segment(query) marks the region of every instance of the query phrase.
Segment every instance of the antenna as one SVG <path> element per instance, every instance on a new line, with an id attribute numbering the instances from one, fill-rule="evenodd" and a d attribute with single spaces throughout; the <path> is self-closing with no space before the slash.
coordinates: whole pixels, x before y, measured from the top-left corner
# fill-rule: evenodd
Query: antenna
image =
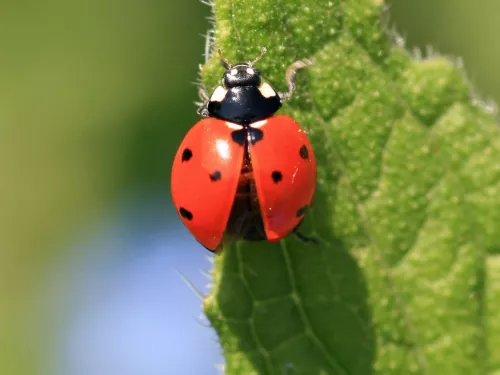
<path id="1" fill-rule="evenodd" d="M 267 48 L 265 47 L 264 46 L 261 50 L 261 54 L 257 57 L 251 62 L 248 63 L 252 66 L 256 63 L 261 59 L 262 59 L 262 58 L 267 51 Z"/>
<path id="2" fill-rule="evenodd" d="M 223 56 L 222 51 L 219 47 L 218 49 L 218 53 L 221 59 L 222 64 L 223 64 L 226 69 L 230 69 L 231 68 L 231 64 L 229 64 L 229 63 L 225 57 Z"/>

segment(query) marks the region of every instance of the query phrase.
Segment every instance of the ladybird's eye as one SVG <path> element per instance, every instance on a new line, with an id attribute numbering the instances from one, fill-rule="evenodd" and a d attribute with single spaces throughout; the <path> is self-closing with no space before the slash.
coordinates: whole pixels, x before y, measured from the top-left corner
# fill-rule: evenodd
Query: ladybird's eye
<path id="1" fill-rule="evenodd" d="M 246 71 L 248 74 L 253 75 L 255 73 L 254 69 L 250 68 L 247 68 Z"/>

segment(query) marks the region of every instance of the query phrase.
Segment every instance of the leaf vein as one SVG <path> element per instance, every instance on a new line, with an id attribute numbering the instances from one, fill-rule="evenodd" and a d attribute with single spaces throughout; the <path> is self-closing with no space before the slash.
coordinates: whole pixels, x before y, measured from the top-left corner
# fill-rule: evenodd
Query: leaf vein
<path id="1" fill-rule="evenodd" d="M 349 373 L 344 366 L 339 363 L 335 358 L 331 356 L 327 349 L 315 331 L 306 313 L 296 286 L 295 279 L 291 258 L 288 252 L 285 241 L 280 241 L 281 249 L 282 249 L 289 278 L 292 290 L 292 297 L 297 307 L 300 316 L 306 330 L 305 334 L 312 339 L 313 342 L 333 369 L 336 369 L 340 374 L 349 375 Z"/>
<path id="2" fill-rule="evenodd" d="M 253 340 L 257 347 L 259 352 L 263 358 L 266 365 L 267 372 L 270 374 L 273 374 L 273 367 L 269 357 L 269 353 L 263 346 L 259 339 L 257 332 L 255 328 L 254 316 L 255 310 L 255 298 L 243 272 L 243 262 L 241 252 L 241 247 L 237 245 L 236 251 L 236 255 L 238 262 L 238 272 L 243 284 L 244 285 L 252 300 L 252 310 L 251 315 L 248 320 Z"/>

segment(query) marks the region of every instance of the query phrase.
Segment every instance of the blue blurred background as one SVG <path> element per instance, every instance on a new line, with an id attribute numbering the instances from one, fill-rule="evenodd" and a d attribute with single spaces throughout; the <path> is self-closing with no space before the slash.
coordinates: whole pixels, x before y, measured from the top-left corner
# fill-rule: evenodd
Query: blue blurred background
<path id="1" fill-rule="evenodd" d="M 222 360 L 215 335 L 201 312 L 201 299 L 181 277 L 182 273 L 204 294 L 210 281 L 211 255 L 192 239 L 176 217 L 170 200 L 169 179 L 172 158 L 185 132 L 198 118 L 195 111 L 197 66 L 203 62 L 204 38 L 211 9 L 197 1 L 182 2 L 151 0 L 93 0 L 81 1 L 43 0 L 38 2 L 0 1 L 0 374 L 100 375 L 218 374 Z M 409 47 L 433 45 L 437 51 L 463 57 L 472 82 L 479 88 L 483 98 L 500 99 L 500 44 L 496 40 L 500 27 L 497 19 L 500 3 L 494 0 L 391 1 L 390 20 L 407 39 Z"/>

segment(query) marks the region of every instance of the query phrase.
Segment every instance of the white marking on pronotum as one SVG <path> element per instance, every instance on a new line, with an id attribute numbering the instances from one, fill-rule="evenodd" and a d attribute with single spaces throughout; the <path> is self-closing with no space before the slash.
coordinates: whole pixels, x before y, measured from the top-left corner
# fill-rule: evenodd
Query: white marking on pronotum
<path id="1" fill-rule="evenodd" d="M 211 96 L 210 101 L 212 101 L 221 102 L 225 97 L 228 91 L 221 86 L 218 86 Z"/>
<path id="2" fill-rule="evenodd" d="M 259 128 L 263 126 L 267 123 L 267 120 L 260 120 L 262 121 L 258 121 L 251 124 L 249 125 L 253 128 Z"/>
<path id="3" fill-rule="evenodd" d="M 243 129 L 243 126 L 241 125 L 229 122 L 226 122 L 226 124 L 230 129 L 239 130 Z"/>
<path id="4" fill-rule="evenodd" d="M 231 69 L 230 74 L 234 76 L 237 75 L 237 71 L 238 73 L 237 69 Z"/>
<path id="5" fill-rule="evenodd" d="M 267 98 L 271 97 L 276 96 L 276 92 L 275 91 L 268 83 L 263 83 L 259 88 L 259 90 L 264 97 Z"/>
<path id="6" fill-rule="evenodd" d="M 246 71 L 248 74 L 252 75 L 256 72 L 253 71 L 255 70 L 251 68 L 247 68 Z"/>

